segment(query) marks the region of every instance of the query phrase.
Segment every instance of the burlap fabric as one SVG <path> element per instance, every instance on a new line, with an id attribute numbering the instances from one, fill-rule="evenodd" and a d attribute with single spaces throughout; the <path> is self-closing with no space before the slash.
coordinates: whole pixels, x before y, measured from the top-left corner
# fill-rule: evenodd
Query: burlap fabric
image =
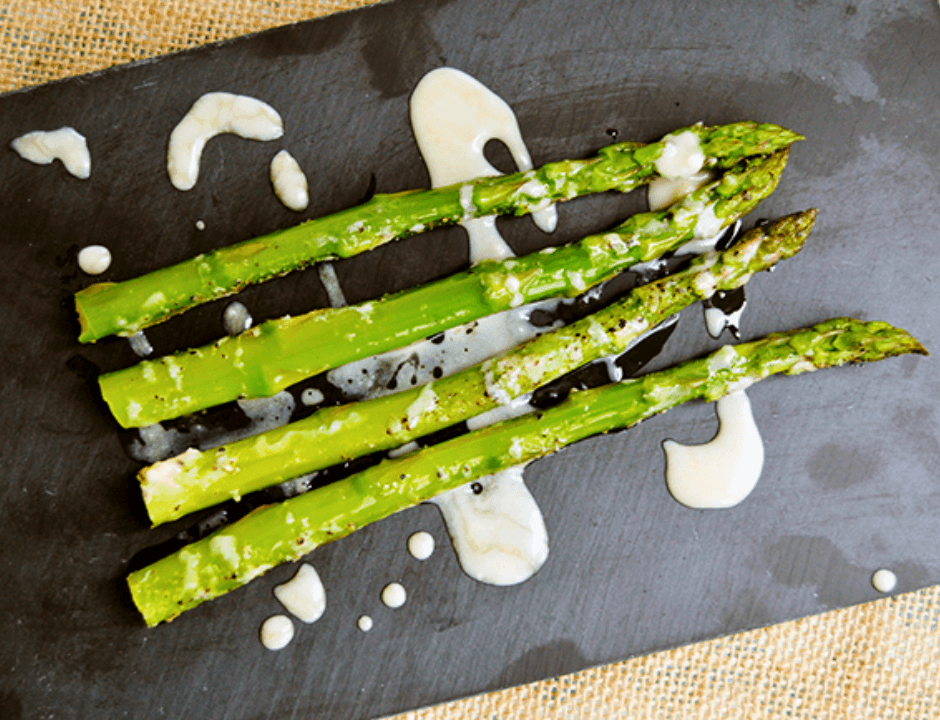
<path id="1" fill-rule="evenodd" d="M 514 718 L 692 719 L 819 718 L 935 719 L 940 716 L 940 587 L 696 645 L 401 715 L 397 720 L 484 720 Z M 363 5 L 376 0 L 172 0 L 158 3 L 141 0 L 4 0 L 0 8 L 0 92 L 48 81 Z"/>

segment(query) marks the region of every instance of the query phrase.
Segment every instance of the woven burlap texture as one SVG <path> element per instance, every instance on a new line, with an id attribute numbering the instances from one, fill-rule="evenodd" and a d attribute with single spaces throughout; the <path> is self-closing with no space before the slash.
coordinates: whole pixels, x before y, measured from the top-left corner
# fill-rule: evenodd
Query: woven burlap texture
<path id="1" fill-rule="evenodd" d="M 397 716 L 397 720 L 504 720 L 515 718 L 634 720 L 642 718 L 680 720 L 780 718 L 860 720 L 869 718 L 934 720 L 940 712 L 940 587 L 691 646 Z M 0 91 L 41 83 L 363 5 L 375 0 L 217 0 L 157 2 L 106 0 L 85 3 L 75 0 L 6 0 L 0 7 Z"/>

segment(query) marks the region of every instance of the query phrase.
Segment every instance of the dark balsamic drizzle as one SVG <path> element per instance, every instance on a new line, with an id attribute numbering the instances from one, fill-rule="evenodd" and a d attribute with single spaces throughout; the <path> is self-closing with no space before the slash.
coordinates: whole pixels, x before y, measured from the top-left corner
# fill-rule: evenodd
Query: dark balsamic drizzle
<path id="1" fill-rule="evenodd" d="M 710 307 L 720 310 L 724 316 L 724 320 L 722 328 L 717 335 L 711 335 L 716 339 L 720 336 L 724 329 L 728 329 L 736 340 L 740 340 L 740 329 L 733 319 L 734 315 L 744 307 L 746 303 L 745 288 L 742 286 L 730 291 L 719 291 L 711 298 L 702 302 L 706 312 Z M 741 221 L 738 220 L 726 230 L 715 246 L 716 250 L 725 250 L 738 240 L 741 234 Z M 769 221 L 764 218 L 757 221 L 756 226 L 766 225 Z"/>

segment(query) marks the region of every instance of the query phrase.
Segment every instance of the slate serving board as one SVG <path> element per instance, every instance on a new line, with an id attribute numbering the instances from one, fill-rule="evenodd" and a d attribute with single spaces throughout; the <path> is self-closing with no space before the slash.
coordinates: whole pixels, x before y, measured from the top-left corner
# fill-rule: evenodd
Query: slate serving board
<path id="1" fill-rule="evenodd" d="M 72 125 L 87 136 L 94 164 L 90 181 L 69 177 L 61 166 L 39 167 L 0 149 L 0 286 L 3 390 L 0 522 L 3 589 L 0 593 L 0 713 L 2 717 L 362 718 L 383 715 L 873 599 L 871 572 L 889 566 L 905 591 L 940 582 L 939 382 L 933 359 L 910 358 L 764 383 L 749 392 L 766 447 L 765 472 L 754 494 L 734 510 L 698 513 L 675 504 L 664 487 L 661 440 L 705 441 L 717 427 L 711 406 L 688 405 L 625 433 L 585 442 L 532 466 L 526 477 L 546 516 L 552 551 L 546 566 L 529 582 L 514 588 L 485 587 L 461 575 L 435 508 L 409 510 L 311 555 L 328 591 L 328 612 L 281 653 L 264 651 L 257 639 L 259 623 L 279 609 L 270 589 L 294 573 L 288 566 L 155 630 L 145 630 L 122 585 L 131 557 L 187 525 L 147 530 L 115 425 L 103 411 L 87 375 L 135 361 L 125 340 L 78 346 L 70 295 L 91 281 L 76 269 L 76 250 L 92 242 L 108 245 L 116 258 L 105 279 L 126 278 L 299 221 L 272 197 L 266 163 L 282 147 L 299 159 L 312 185 L 308 218 L 357 204 L 373 185 L 380 193 L 427 185 L 427 177 L 408 126 L 407 96 L 424 72 L 444 64 L 467 70 L 511 103 L 536 163 L 589 154 L 611 138 L 650 140 L 691 121 L 771 120 L 805 133 L 776 194 L 755 213 L 766 218 L 816 205 L 822 214 L 804 253 L 749 284 L 745 339 L 843 314 L 892 321 L 938 351 L 940 186 L 938 7 L 934 2 L 788 3 L 627 3 L 610 0 L 519 2 L 403 0 L 0 97 L 0 145 L 27 131 Z M 250 94 L 271 103 L 285 118 L 285 137 L 269 144 L 221 137 L 208 144 L 196 189 L 177 193 L 165 177 L 168 132 L 198 96 L 214 89 Z M 456 271 L 468 262 L 461 229 L 418 237 L 336 265 L 346 296 L 354 302 Z M 643 204 L 636 197 L 598 197 L 562 206 L 556 235 L 544 236 L 525 218 L 500 222 L 506 236 L 521 253 L 608 226 Z M 258 320 L 328 304 L 314 270 L 248 290 L 241 298 Z M 223 304 L 213 304 L 147 332 L 158 354 L 216 338 Z M 686 311 L 656 368 L 714 349 L 697 307 Z M 406 536 L 420 527 L 433 533 L 441 549 L 422 565 L 405 552 Z M 410 600 L 397 612 L 382 607 L 378 592 L 391 579 L 405 584 Z M 376 628 L 363 635 L 354 622 L 361 612 L 373 615 Z"/>

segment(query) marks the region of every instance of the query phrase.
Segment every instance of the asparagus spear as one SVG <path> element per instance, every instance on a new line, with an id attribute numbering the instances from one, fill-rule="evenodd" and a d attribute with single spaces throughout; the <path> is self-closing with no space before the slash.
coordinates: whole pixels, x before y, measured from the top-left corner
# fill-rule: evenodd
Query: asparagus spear
<path id="1" fill-rule="evenodd" d="M 787 159 L 787 149 L 768 157 L 749 160 L 726 171 L 722 177 L 692 193 L 667 210 L 635 215 L 613 231 L 587 237 L 573 244 L 499 262 L 485 260 L 470 271 L 375 301 L 344 308 L 318 310 L 299 317 L 269 321 L 233 338 L 223 338 L 216 343 L 126 368 L 99 378 L 102 394 L 122 427 L 144 426 L 243 397 L 265 397 L 321 371 L 397 347 L 488 314 L 549 297 L 574 296 L 636 263 L 657 257 L 693 238 L 714 234 L 747 212 L 775 188 Z"/>
<path id="2" fill-rule="evenodd" d="M 595 359 L 622 352 L 644 332 L 695 301 L 744 285 L 750 276 L 799 251 L 814 224 L 816 210 L 792 215 L 750 231 L 730 249 L 696 258 L 681 272 L 637 288 L 621 301 L 567 327 L 540 336 L 498 358 L 421 387 L 357 404 L 325 409 L 301 421 L 203 453 L 191 448 L 181 455 L 149 466 L 138 474 L 147 511 L 155 525 L 298 476 L 380 450 L 388 450 L 497 407 Z"/>
<path id="3" fill-rule="evenodd" d="M 614 190 L 627 192 L 657 177 L 656 163 L 670 138 L 687 131 L 698 137 L 706 168 L 727 168 L 747 156 L 771 153 L 803 138 L 775 125 L 741 122 L 717 127 L 694 126 L 679 130 L 653 144 L 619 143 L 603 148 L 593 158 L 550 163 L 537 169 L 501 177 L 483 178 L 442 188 L 375 196 L 363 205 L 208 253 L 146 275 L 116 284 L 100 282 L 76 293 L 75 300 L 81 327 L 80 342 L 87 343 L 115 334 L 127 336 L 163 321 L 193 306 L 239 292 L 243 288 L 319 261 L 348 257 L 432 228 L 492 214 L 527 214 L 553 203 L 592 193 Z"/>
<path id="4" fill-rule="evenodd" d="M 757 341 L 724 347 L 707 357 L 622 383 L 572 394 L 565 402 L 540 414 L 526 416 L 493 425 L 393 461 L 387 461 L 348 478 L 277 504 L 260 508 L 243 519 L 129 576 L 130 593 L 149 627 L 174 618 L 184 611 L 236 588 L 281 563 L 294 560 L 357 529 L 485 475 L 547 455 L 586 437 L 629 427 L 646 418 L 698 397 L 711 402 L 730 392 L 744 388 L 774 373 L 791 375 L 854 361 L 874 361 L 905 353 L 927 354 L 925 349 L 908 333 L 884 323 L 841 318 L 827 321 L 811 328 L 775 334 Z"/>

